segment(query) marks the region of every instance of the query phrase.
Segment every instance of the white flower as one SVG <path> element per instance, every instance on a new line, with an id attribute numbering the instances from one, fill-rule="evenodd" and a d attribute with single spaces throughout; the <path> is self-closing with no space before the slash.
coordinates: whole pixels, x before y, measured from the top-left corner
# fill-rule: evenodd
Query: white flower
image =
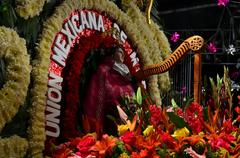
<path id="1" fill-rule="evenodd" d="M 233 44 L 229 45 L 229 48 L 226 49 L 228 55 L 229 54 L 234 55 L 234 54 L 236 51 L 236 49 Z"/>

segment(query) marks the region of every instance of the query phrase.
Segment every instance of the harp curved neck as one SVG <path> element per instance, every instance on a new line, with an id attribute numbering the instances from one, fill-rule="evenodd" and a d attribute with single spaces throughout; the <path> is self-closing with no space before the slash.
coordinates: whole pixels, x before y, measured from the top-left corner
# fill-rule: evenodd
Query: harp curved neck
<path id="1" fill-rule="evenodd" d="M 165 72 L 172 68 L 172 67 L 190 51 L 197 52 L 202 48 L 204 41 L 202 37 L 198 36 L 192 36 L 184 41 L 168 58 L 161 62 L 160 63 L 148 66 L 139 71 L 142 71 L 137 73 L 139 74 L 136 74 L 137 78 L 141 80 L 153 75 L 158 74 L 164 73 Z"/>

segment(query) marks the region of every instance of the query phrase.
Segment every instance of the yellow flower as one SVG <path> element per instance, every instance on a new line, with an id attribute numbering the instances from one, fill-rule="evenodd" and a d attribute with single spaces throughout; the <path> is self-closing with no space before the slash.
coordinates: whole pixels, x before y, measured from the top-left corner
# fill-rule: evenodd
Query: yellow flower
<path id="1" fill-rule="evenodd" d="M 198 133 L 199 136 L 203 137 L 205 135 L 204 132 L 202 132 Z"/>
<path id="2" fill-rule="evenodd" d="M 117 158 L 130 158 L 130 157 L 127 153 L 123 153 Z"/>
<path id="3" fill-rule="evenodd" d="M 176 138 L 177 139 L 188 136 L 190 132 L 189 131 L 185 126 L 184 128 L 176 130 L 172 136 Z"/>
<path id="4" fill-rule="evenodd" d="M 17 0 L 16 2 L 17 6 L 16 7 L 16 11 L 20 16 L 26 20 L 40 14 L 40 13 L 42 10 L 45 3 L 45 0 Z"/>
<path id="5" fill-rule="evenodd" d="M 150 135 L 153 131 L 154 133 L 154 129 L 152 125 L 149 125 L 143 132 L 144 136 L 147 136 Z"/>
<path id="6" fill-rule="evenodd" d="M 127 125 L 118 125 L 118 132 L 119 136 L 123 135 L 129 128 L 129 126 Z"/>

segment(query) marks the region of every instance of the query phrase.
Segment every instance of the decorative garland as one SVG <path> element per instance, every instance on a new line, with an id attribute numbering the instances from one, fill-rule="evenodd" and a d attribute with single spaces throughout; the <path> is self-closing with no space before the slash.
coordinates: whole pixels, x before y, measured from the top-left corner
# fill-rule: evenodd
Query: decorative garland
<path id="1" fill-rule="evenodd" d="M 32 106 L 30 110 L 31 114 L 31 119 L 30 121 L 31 125 L 29 128 L 29 139 L 31 156 L 38 157 L 42 157 L 42 152 L 44 148 L 45 134 L 44 124 L 45 125 L 44 119 L 44 115 L 46 102 L 46 98 L 45 93 L 47 92 L 48 72 L 48 68 L 50 61 L 50 55 L 51 45 L 57 32 L 61 29 L 64 19 L 74 10 L 86 8 L 87 9 L 94 9 L 101 12 L 105 12 L 118 22 L 118 23 L 124 30 L 132 42 L 133 46 L 137 47 L 141 61 L 143 56 L 148 53 L 148 47 L 145 46 L 145 43 L 141 37 L 141 34 L 136 24 L 132 22 L 131 18 L 130 18 L 124 13 L 113 3 L 109 1 L 105 0 L 81 0 L 83 1 L 76 0 L 66 1 L 60 6 L 56 10 L 54 14 L 44 25 L 45 26 L 43 32 L 40 42 L 37 48 L 38 52 L 36 59 L 33 63 L 33 84 L 34 86 L 32 90 Z M 147 63 L 143 63 L 144 66 Z"/>
<path id="2" fill-rule="evenodd" d="M 2 139 L 0 139 L 0 153 L 1 153 L 0 157 L 9 158 L 19 157 L 24 157 L 26 155 L 28 147 L 28 143 L 27 140 L 18 136 L 15 135 L 8 138 Z"/>
<path id="3" fill-rule="evenodd" d="M 10 122 L 17 112 L 20 106 L 23 105 L 27 94 L 28 86 L 30 82 L 30 71 L 31 69 L 29 61 L 29 55 L 27 54 L 27 50 L 25 45 L 25 40 L 19 37 L 17 33 L 13 30 L 4 27 L 0 27 L 0 58 L 3 58 L 6 62 L 7 66 L 6 75 L 6 82 L 3 87 L 0 91 L 0 99 L 1 97 L 0 104 L 0 132 L 7 122 Z M 28 146 L 27 140 L 23 138 L 17 136 L 13 136 L 9 138 L 0 138 L 0 150 L 1 156 L 8 157 L 23 157 L 26 153 Z"/>
<path id="4" fill-rule="evenodd" d="M 160 47 L 159 44 L 155 38 L 158 38 L 158 40 L 163 41 L 165 41 L 161 43 L 168 43 L 165 36 L 165 38 L 158 36 L 162 34 L 160 31 L 161 30 L 153 29 L 152 28 L 153 23 L 149 25 L 146 21 L 147 21 L 147 19 L 140 11 L 137 6 L 133 3 L 131 3 L 129 8 L 127 12 L 129 16 L 137 25 L 142 27 L 138 28 L 142 36 L 143 40 L 148 48 L 148 50 L 149 50 L 147 54 L 142 54 L 144 55 L 143 59 L 145 59 L 144 64 L 145 62 L 144 66 L 150 65 L 152 64 L 156 64 L 162 61 L 162 52 L 165 52 L 166 54 L 170 54 L 170 47 L 168 44 L 169 47 Z M 155 101 L 157 105 L 161 105 L 160 90 L 158 86 L 158 77 L 160 82 L 161 87 L 162 88 L 160 89 L 165 91 L 169 89 L 170 85 L 168 73 L 164 73 L 157 76 L 151 76 L 148 81 L 148 90 L 152 96 L 153 100 Z"/>
<path id="5" fill-rule="evenodd" d="M 37 15 L 42 11 L 44 4 L 46 0 L 17 0 L 16 3 L 17 4 L 16 11 L 21 17 L 27 20 L 28 19 L 33 17 Z"/>
<path id="6" fill-rule="evenodd" d="M 3 58 L 6 62 L 7 65 L 6 82 L 1 90 L 0 88 L 0 99 L 1 97 L 0 104 L 0 132 L 5 124 L 10 121 L 14 117 L 18 110 L 20 106 L 24 103 L 30 81 L 30 72 L 31 68 L 29 64 L 29 55 L 27 54 L 27 50 L 25 44 L 25 40 L 19 37 L 17 33 L 13 30 L 4 27 L 0 27 L 0 58 Z"/>

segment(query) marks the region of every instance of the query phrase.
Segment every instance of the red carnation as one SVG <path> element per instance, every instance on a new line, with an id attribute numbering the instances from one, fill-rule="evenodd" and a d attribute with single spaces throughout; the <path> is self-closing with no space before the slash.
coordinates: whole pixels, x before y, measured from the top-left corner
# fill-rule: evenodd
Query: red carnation
<path id="1" fill-rule="evenodd" d="M 120 140 L 124 141 L 123 142 L 132 146 L 135 144 L 136 138 L 133 132 L 130 132 L 128 131 L 124 133 L 120 138 Z"/>
<path id="2" fill-rule="evenodd" d="M 202 120 L 203 122 L 203 110 L 202 105 L 201 107 L 198 103 L 194 102 L 193 103 L 192 102 L 186 110 L 185 113 L 184 118 L 188 123 L 192 130 L 193 131 L 197 133 L 201 132 L 203 129 Z"/>
<path id="3" fill-rule="evenodd" d="M 155 105 L 151 105 L 149 106 L 150 114 L 150 121 L 152 125 L 156 127 L 160 124 L 162 116 L 162 112 L 160 108 Z"/>

